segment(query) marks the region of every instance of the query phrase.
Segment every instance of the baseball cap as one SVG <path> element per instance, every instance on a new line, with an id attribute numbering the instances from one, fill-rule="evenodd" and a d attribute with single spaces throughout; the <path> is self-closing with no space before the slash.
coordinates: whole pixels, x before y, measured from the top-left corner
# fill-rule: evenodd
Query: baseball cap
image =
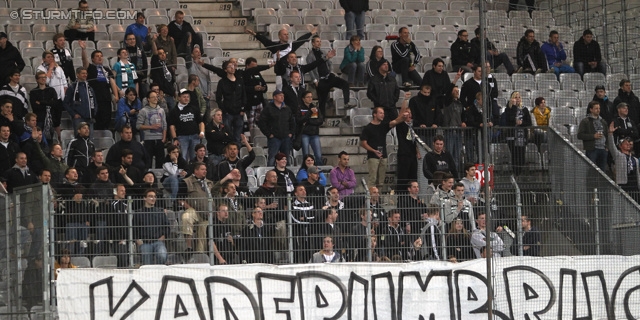
<path id="1" fill-rule="evenodd" d="M 284 93 L 280 90 L 276 90 L 273 92 L 273 96 L 280 94 L 282 94 Z"/>
<path id="2" fill-rule="evenodd" d="M 309 166 L 311 167 L 307 168 L 307 172 L 310 174 L 319 174 L 321 170 L 318 167 L 314 166 Z"/>
<path id="3" fill-rule="evenodd" d="M 181 96 L 183 94 L 187 93 L 185 94 L 190 94 L 190 91 L 188 89 L 184 88 L 182 90 L 181 88 L 179 92 Z"/>
<path id="4" fill-rule="evenodd" d="M 8 38 L 6 33 L 4 32 L 0 32 L 0 39 L 3 38 Z"/>
<path id="5" fill-rule="evenodd" d="M 621 137 L 618 141 L 618 145 L 619 145 L 624 141 L 633 142 L 633 139 L 630 137 Z"/>

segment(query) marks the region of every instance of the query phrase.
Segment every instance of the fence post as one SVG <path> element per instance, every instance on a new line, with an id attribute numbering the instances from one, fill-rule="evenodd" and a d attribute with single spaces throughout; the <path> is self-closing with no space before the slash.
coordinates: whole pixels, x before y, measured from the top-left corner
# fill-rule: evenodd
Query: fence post
<path id="1" fill-rule="evenodd" d="M 445 213 L 446 205 L 445 200 L 444 198 L 440 198 L 441 203 L 440 224 L 441 237 L 442 257 L 441 259 L 444 261 L 447 261 L 446 238 L 445 236 L 446 228 L 445 217 L 446 217 Z M 413 229 L 412 232 L 414 232 Z"/>
<path id="2" fill-rule="evenodd" d="M 213 249 L 213 243 L 214 239 L 213 234 L 213 199 L 210 192 L 207 192 L 208 204 L 208 239 L 211 239 L 212 242 L 210 246 L 209 243 L 206 243 L 206 248 L 208 248 L 210 261 L 210 265 L 215 265 L 215 257 Z"/>
<path id="3" fill-rule="evenodd" d="M 287 237 L 288 241 L 288 249 L 289 263 L 292 264 L 294 263 L 293 239 L 292 224 L 292 201 L 291 194 L 287 193 L 287 228 L 288 234 L 289 236 Z"/>
<path id="4" fill-rule="evenodd" d="M 9 275 L 11 268 L 11 257 L 10 234 L 10 223 L 11 219 L 10 212 L 10 205 L 12 197 L 8 195 L 4 194 L 0 194 L 4 200 L 5 220 L 5 232 L 4 236 L 5 250 L 5 257 L 6 261 L 5 270 L 9 270 Z M 6 281 L 7 294 L 5 303 L 7 306 L 11 306 L 11 280 Z"/>
<path id="5" fill-rule="evenodd" d="M 132 254 L 129 254 L 129 263 L 130 267 L 134 267 L 134 257 L 135 253 L 133 249 L 134 247 L 135 241 L 133 237 L 133 217 L 132 204 L 132 200 L 131 196 L 127 196 L 127 205 L 128 227 L 128 240 L 129 252 Z M 136 249 L 140 249 L 137 246 L 136 247 Z"/>
<path id="6" fill-rule="evenodd" d="M 367 224 L 366 235 L 367 233 L 367 261 L 371 263 L 373 258 L 372 256 L 372 252 L 371 248 L 372 246 L 371 229 L 372 231 L 371 224 L 372 215 L 371 202 L 371 198 L 369 189 L 365 177 L 361 180 L 365 190 L 365 208 L 367 208 L 366 214 Z"/>
<path id="7" fill-rule="evenodd" d="M 42 269 L 43 273 L 43 300 L 44 318 L 47 319 L 51 318 L 50 311 L 51 298 L 56 295 L 51 294 L 51 288 L 50 283 L 55 278 L 51 276 L 55 273 L 53 254 L 55 252 L 53 241 L 50 241 L 50 222 L 52 219 L 53 205 L 49 184 L 42 184 L 41 189 L 41 205 L 43 217 L 42 222 L 42 243 L 43 251 L 42 256 L 44 265 Z"/>
<path id="8" fill-rule="evenodd" d="M 511 175 L 511 182 L 515 189 L 516 193 L 515 192 L 516 199 L 517 213 L 516 211 L 517 217 L 517 230 L 518 252 L 518 256 L 523 256 L 523 244 L 522 239 L 523 235 L 522 228 L 522 223 L 521 219 L 522 215 L 522 207 L 521 192 L 517 183 L 513 175 Z"/>
<path id="9" fill-rule="evenodd" d="M 599 211 L 598 207 L 599 203 L 598 192 L 597 188 L 594 188 L 594 198 L 595 220 L 595 235 L 596 251 L 596 255 L 600 255 L 600 236 L 599 217 Z"/>

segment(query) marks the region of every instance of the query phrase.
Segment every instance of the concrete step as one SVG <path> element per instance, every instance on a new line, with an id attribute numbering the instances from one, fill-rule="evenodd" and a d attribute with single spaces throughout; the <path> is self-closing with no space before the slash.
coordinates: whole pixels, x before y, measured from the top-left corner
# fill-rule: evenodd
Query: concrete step
<path id="1" fill-rule="evenodd" d="M 180 9 L 189 9 L 191 13 L 194 18 L 203 18 L 226 17 L 242 17 L 240 9 L 236 7 L 230 2 L 190 2 L 182 2 L 180 5 Z"/>
<path id="2" fill-rule="evenodd" d="M 320 139 L 321 146 L 343 147 L 356 146 L 360 146 L 360 140 L 358 136 L 321 136 Z"/>
<path id="3" fill-rule="evenodd" d="M 358 166 L 362 165 L 366 167 L 367 163 L 366 161 L 367 157 L 366 154 L 350 154 L 350 160 L 349 164 L 352 168 L 354 166 Z M 327 163 L 324 165 L 337 166 L 338 164 L 338 158 L 333 156 L 330 156 L 326 157 L 323 153 L 323 158 L 327 158 Z M 355 172 L 368 172 L 368 169 L 365 168 L 364 171 L 357 171 L 354 169 Z M 358 169 L 361 170 L 363 169 Z"/>
<path id="4" fill-rule="evenodd" d="M 200 18 L 194 19 L 194 25 L 202 25 L 206 27 L 242 27 L 240 32 L 236 32 L 239 33 L 243 33 L 245 27 L 247 23 L 247 19 L 243 17 L 233 18 L 219 18 L 213 17 L 211 18 Z M 224 32 L 219 33 L 237 33 L 234 31 L 230 31 Z"/>
<path id="5" fill-rule="evenodd" d="M 245 28 L 244 26 L 220 26 L 214 22 L 215 23 L 208 25 L 203 24 L 205 23 L 201 24 L 204 25 L 207 33 L 209 34 L 224 33 L 243 33 Z"/>
<path id="6" fill-rule="evenodd" d="M 340 128 L 336 127 L 321 127 L 320 130 L 320 136 L 340 136 L 341 134 Z"/>
<path id="7" fill-rule="evenodd" d="M 253 57 L 257 59 L 260 65 L 262 60 L 266 64 L 267 59 L 271 58 L 272 54 L 266 50 L 223 50 L 223 57 L 228 57 L 243 58 L 245 59 L 249 57 Z M 236 27 L 226 27 L 229 28 L 238 28 Z M 263 73 L 263 74 L 267 74 L 267 71 Z M 207 31 L 209 28 L 207 26 Z"/>

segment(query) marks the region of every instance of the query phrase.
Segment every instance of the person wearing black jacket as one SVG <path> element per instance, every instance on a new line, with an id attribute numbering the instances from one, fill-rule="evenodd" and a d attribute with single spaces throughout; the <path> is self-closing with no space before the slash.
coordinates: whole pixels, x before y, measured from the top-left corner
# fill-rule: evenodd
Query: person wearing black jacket
<path id="1" fill-rule="evenodd" d="M 628 112 L 629 114 L 627 103 L 622 102 L 617 105 L 618 115 L 612 120 L 616 129 L 613 133 L 614 141 L 615 145 L 618 145 L 620 139 L 626 138 L 630 138 L 634 141 L 637 141 L 640 135 L 636 126 L 637 124 L 632 121 L 628 116 Z M 612 121 L 607 121 L 608 124 Z"/>
<path id="2" fill-rule="evenodd" d="M 365 14 L 369 9 L 369 4 L 368 0 L 340 0 L 339 2 L 341 7 L 345 10 L 345 22 L 346 28 L 345 39 L 349 40 L 352 36 L 357 34 L 361 39 L 365 39 L 364 29 L 365 19 Z"/>
<path id="3" fill-rule="evenodd" d="M 458 71 L 456 76 L 452 82 L 448 75 L 444 70 L 444 61 L 440 58 L 435 58 L 432 63 L 432 69 L 426 72 L 423 78 L 422 85 L 429 85 L 431 88 L 431 95 L 436 101 L 436 105 L 442 107 L 446 105 L 450 98 L 452 89 L 460 78 L 462 74 L 461 70 Z"/>
<path id="4" fill-rule="evenodd" d="M 294 52 L 304 44 L 311 36 L 317 32 L 317 27 L 313 27 L 313 29 L 308 33 L 301 36 L 297 39 L 289 43 L 289 30 L 284 28 L 278 32 L 278 42 L 270 40 L 272 39 L 263 35 L 256 34 L 256 32 L 250 29 L 246 29 L 245 32 L 252 35 L 268 50 L 273 54 L 273 58 L 275 62 L 287 56 L 289 52 Z"/>
<path id="5" fill-rule="evenodd" d="M 223 122 L 222 110 L 217 108 L 212 111 L 212 120 L 205 125 L 205 135 L 207 142 L 207 149 L 209 153 L 209 158 L 210 162 L 209 165 L 216 166 L 224 159 L 224 150 L 228 143 L 234 141 L 232 134 L 228 127 Z"/>
<path id="6" fill-rule="evenodd" d="M 77 169 L 78 181 L 84 181 L 87 170 L 90 163 L 90 159 L 94 153 L 95 147 L 89 135 L 89 125 L 83 122 L 79 124 L 76 137 L 70 142 L 66 150 L 65 158 L 69 167 Z"/>
<path id="7" fill-rule="evenodd" d="M 229 142 L 224 149 L 226 159 L 220 162 L 215 169 L 207 172 L 207 178 L 215 181 L 219 181 L 225 177 L 234 169 L 238 169 L 241 175 L 240 184 L 242 187 L 246 187 L 248 183 L 248 177 L 245 169 L 251 166 L 256 157 L 255 152 L 244 135 L 242 135 L 242 143 L 247 149 L 248 155 L 242 158 L 238 158 L 239 150 L 239 145 L 234 141 Z"/>
<path id="8" fill-rule="evenodd" d="M 302 101 L 296 117 L 296 122 L 298 126 L 297 130 L 297 134 L 301 134 L 302 147 L 302 153 L 306 155 L 309 154 L 309 145 L 312 149 L 314 155 L 321 163 L 322 159 L 322 155 L 319 132 L 319 128 L 324 122 L 323 116 L 311 101 L 313 100 L 313 94 L 308 91 L 304 91 L 301 93 Z"/>
<path id="9" fill-rule="evenodd" d="M 176 107 L 170 110 L 167 118 L 167 122 L 171 135 L 174 138 L 173 145 L 180 145 L 182 157 L 187 161 L 195 157 L 195 147 L 204 137 L 204 132 L 205 128 L 199 108 L 190 103 L 190 92 L 186 89 L 180 89 L 179 102 Z"/>
<path id="10" fill-rule="evenodd" d="M 148 71 L 148 63 L 145 51 L 140 48 L 136 43 L 136 35 L 132 33 L 125 36 L 125 48 L 127 49 L 129 62 L 135 66 L 136 74 L 137 72 L 138 82 L 141 83 L 146 82 L 147 75 Z M 147 89 L 146 86 L 140 85 L 140 92 L 138 92 L 140 97 L 146 97 L 146 93 Z"/>
<path id="11" fill-rule="evenodd" d="M 3 176 L 6 180 L 7 184 L 7 192 L 12 193 L 14 188 L 30 185 L 39 182 L 36 174 L 31 172 L 27 164 L 27 155 L 23 152 L 18 152 L 15 157 L 15 162 L 14 166 L 4 171 Z M 294 178 L 295 181 L 295 175 Z"/>
<path id="12" fill-rule="evenodd" d="M 407 27 L 401 27 L 399 30 L 398 40 L 391 45 L 392 60 L 393 68 L 401 74 L 402 78 L 403 86 L 408 87 L 412 85 L 411 81 L 413 81 L 413 85 L 417 85 L 420 81 L 420 77 L 418 72 L 416 69 L 416 65 L 420 63 L 421 55 L 417 48 L 415 43 L 411 41 L 411 36 Z"/>
<path id="13" fill-rule="evenodd" d="M 144 202 L 144 208 L 140 209 L 133 217 L 134 233 L 134 237 L 142 255 L 143 265 L 156 264 L 165 264 L 167 257 L 167 250 L 164 242 L 169 238 L 170 234 L 169 222 L 163 210 L 155 206 L 156 202 L 156 192 L 152 190 L 145 191 Z"/>
<path id="14" fill-rule="evenodd" d="M 479 65 L 474 65 L 473 70 L 473 77 L 462 84 L 460 100 L 466 108 L 467 107 L 473 106 L 476 94 L 482 90 L 482 67 Z M 498 93 L 499 93 L 497 82 L 494 77 L 490 74 L 490 66 L 488 62 L 484 70 L 487 72 L 487 88 L 489 97 L 491 102 L 492 112 L 492 121 L 497 122 L 500 116 L 500 108 L 497 102 Z"/>
<path id="15" fill-rule="evenodd" d="M 18 144 L 10 139 L 11 129 L 8 125 L 4 124 L 0 124 L 0 168 L 8 168 L 12 167 L 15 163 L 15 155 L 20 152 L 20 148 Z"/>
<path id="16" fill-rule="evenodd" d="M 291 108 L 293 114 L 297 115 L 300 109 L 302 99 L 302 95 L 306 90 L 306 86 L 300 83 L 301 81 L 301 75 L 297 70 L 293 70 L 290 74 L 290 83 L 283 86 L 282 90 L 284 95 L 284 101 L 287 106 Z M 300 125 L 297 126 L 300 128 Z"/>
<path id="17" fill-rule="evenodd" d="M 398 113 L 396 105 L 400 95 L 400 91 L 396 79 L 390 75 L 391 66 L 389 62 L 383 59 L 380 63 L 378 70 L 380 74 L 371 79 L 369 82 L 367 90 L 367 97 L 374 103 L 374 107 L 383 107 L 385 115 L 384 121 L 390 121 L 398 117 Z"/>
<path id="18" fill-rule="evenodd" d="M 171 109 L 175 107 L 175 98 L 176 94 L 175 85 L 175 74 L 172 67 L 171 69 L 168 65 L 167 56 L 166 51 L 162 48 L 157 48 L 157 54 L 154 54 L 151 59 L 151 66 L 150 77 L 153 83 L 157 83 L 164 94 L 167 102 L 167 106 Z"/>
<path id="19" fill-rule="evenodd" d="M 97 108 L 94 127 L 95 130 L 105 130 L 109 129 L 112 115 L 112 106 L 111 102 L 117 102 L 121 95 L 119 89 L 116 84 L 113 71 L 107 66 L 103 64 L 103 55 L 101 51 L 95 49 L 91 54 L 91 64 L 87 58 L 85 41 L 79 41 L 82 51 L 82 58 L 83 64 L 87 69 L 87 77 L 89 85 L 93 90 L 95 94 L 95 99 L 97 103 Z"/>
<path id="20" fill-rule="evenodd" d="M 472 72 L 472 68 L 474 63 L 473 49 L 471 44 L 468 40 L 468 33 L 466 29 L 462 29 L 458 31 L 458 32 L 456 41 L 452 44 L 450 48 L 451 54 L 451 59 L 453 70 L 463 69 L 466 72 Z"/>
<path id="21" fill-rule="evenodd" d="M 626 79 L 620 80 L 620 88 L 618 91 L 618 95 L 613 103 L 615 107 L 622 102 L 624 102 L 628 105 L 629 111 L 629 116 L 633 122 L 636 124 L 640 123 L 640 101 L 638 97 L 633 93 L 630 80 Z"/>
<path id="22" fill-rule="evenodd" d="M 534 73 L 547 72 L 548 66 L 545 54 L 542 52 L 540 43 L 535 38 L 535 33 L 532 29 L 527 29 L 524 35 L 517 44 L 517 63 L 519 68 L 517 72 L 522 73 L 520 72 Z"/>
<path id="23" fill-rule="evenodd" d="M 413 126 L 423 128 L 436 128 L 441 126 L 442 122 L 442 106 L 436 105 L 435 100 L 431 95 L 431 89 L 429 85 L 422 85 L 420 90 L 417 95 L 411 98 L 409 102 L 409 107 L 413 117 Z"/>
<path id="24" fill-rule="evenodd" d="M 610 100 L 606 93 L 605 87 L 602 85 L 597 85 L 595 88 L 595 94 L 592 99 L 592 101 L 597 101 L 600 105 L 600 115 L 608 124 L 616 118 L 618 113 L 617 110 L 617 106 L 613 104 L 612 100 Z M 585 115 L 589 115 L 588 109 Z"/>
<path id="25" fill-rule="evenodd" d="M 29 105 L 27 98 L 27 92 L 25 88 L 20 84 L 20 71 L 17 70 L 19 69 L 15 69 L 10 72 L 9 81 L 8 83 L 0 87 L 0 99 L 7 99 L 12 103 L 13 109 L 12 108 L 13 116 L 17 119 L 22 120 L 28 112 Z"/>
<path id="26" fill-rule="evenodd" d="M 507 74 L 511 76 L 515 70 L 509 58 L 506 53 L 499 51 L 494 44 L 485 37 L 486 55 L 486 60 L 491 64 L 491 68 L 494 69 L 498 68 L 499 66 L 503 64 L 507 70 Z M 481 53 L 480 32 L 480 28 L 475 28 L 475 37 L 470 41 L 472 48 L 472 56 L 475 64 L 481 64 Z"/>
<path id="27" fill-rule="evenodd" d="M 120 129 L 121 140 L 120 140 L 109 148 L 105 162 L 112 167 L 120 167 L 121 163 L 121 152 L 126 149 L 130 149 L 133 154 L 133 161 L 132 165 L 137 168 L 140 172 L 144 172 L 147 170 L 146 163 L 149 156 L 144 146 L 133 138 L 132 128 L 127 124 Z"/>
<path id="28" fill-rule="evenodd" d="M 245 86 L 245 90 L 247 98 L 247 108 L 249 111 L 248 117 L 249 128 L 252 129 L 257 125 L 260 114 L 263 108 L 266 104 L 264 97 L 264 94 L 268 88 L 267 83 L 260 73 L 261 71 L 266 70 L 272 66 L 258 66 L 257 59 L 250 57 L 245 60 L 245 73 L 243 78 Z"/>
<path id="29" fill-rule="evenodd" d="M 175 20 L 169 23 L 168 27 L 169 35 L 174 40 L 178 54 L 181 55 L 189 55 L 196 44 L 201 48 L 203 48 L 203 40 L 200 34 L 197 33 L 192 27 L 190 23 L 184 20 L 185 13 L 182 10 L 176 11 L 174 16 Z"/>
<path id="30" fill-rule="evenodd" d="M 49 50 L 54 55 L 54 59 L 57 64 L 64 70 L 65 76 L 71 80 L 71 82 L 76 82 L 76 73 L 74 67 L 71 53 L 66 47 L 66 39 L 63 33 L 59 33 L 53 36 L 53 41 L 54 47 Z"/>
<path id="31" fill-rule="evenodd" d="M 15 68 L 20 72 L 24 69 L 25 63 L 21 55 L 19 50 L 10 42 L 8 40 L 7 34 L 4 32 L 0 32 L 0 66 L 3 66 L 0 69 L 0 87 L 8 83 L 9 83 L 9 77 Z"/>
<path id="32" fill-rule="evenodd" d="M 312 47 L 306 59 L 308 64 L 312 64 L 318 60 L 322 60 L 324 62 L 317 65 L 317 68 L 314 68 L 309 71 L 311 78 L 317 90 L 318 100 L 318 107 L 322 114 L 325 115 L 325 108 L 331 88 L 338 88 L 342 90 L 343 101 L 346 108 L 352 108 L 357 105 L 350 103 L 350 88 L 349 83 L 332 72 L 332 64 L 331 60 L 336 54 L 336 50 L 334 49 L 329 50 L 326 54 L 321 50 L 321 41 L 320 36 L 316 35 L 312 37 Z"/>
<path id="33" fill-rule="evenodd" d="M 574 60 L 573 64 L 576 71 L 578 73 L 582 76 L 586 73 L 595 72 L 599 72 L 606 75 L 606 66 L 602 61 L 600 44 L 593 39 L 593 32 L 587 28 L 583 33 L 582 37 L 575 42 L 573 47 L 573 51 Z"/>
<path id="34" fill-rule="evenodd" d="M 240 142 L 241 140 L 240 136 L 243 131 L 244 117 L 244 113 L 247 112 L 246 107 L 246 95 L 244 83 L 241 78 L 237 78 L 235 75 L 235 65 L 226 60 L 222 65 L 222 68 L 226 70 L 226 75 L 218 83 L 216 95 L 216 101 L 218 105 L 223 112 L 223 120 L 225 125 L 230 129 L 236 142 Z"/>
<path id="35" fill-rule="evenodd" d="M 433 147 L 432 151 L 426 154 L 423 160 L 423 174 L 431 183 L 433 180 L 434 172 L 439 171 L 452 174 L 455 179 L 459 178 L 456 165 L 451 153 L 444 151 L 444 137 L 441 135 L 436 135 L 433 139 Z M 437 185 L 435 181 L 433 185 Z"/>
<path id="36" fill-rule="evenodd" d="M 57 224 L 64 226 L 65 240 L 70 241 L 68 248 L 71 254 L 75 254 L 84 255 L 86 248 L 79 242 L 84 242 L 88 236 L 88 227 L 90 224 L 90 219 L 87 215 L 88 209 L 86 202 L 83 198 L 86 189 L 78 183 L 78 174 L 76 168 L 70 167 L 65 172 L 65 178 L 64 182 L 56 187 L 56 191 L 61 200 L 59 204 L 58 209 L 63 217 L 62 221 L 57 221 Z"/>
<path id="37" fill-rule="evenodd" d="M 262 132 L 268 139 L 268 160 L 267 165 L 272 167 L 275 163 L 275 157 L 278 152 L 282 152 L 286 155 L 290 154 L 292 146 L 292 137 L 295 132 L 295 122 L 293 113 L 290 107 L 284 105 L 284 95 L 281 91 L 277 90 L 273 92 L 273 100 L 263 111 L 260 118 L 259 127 Z"/>
<path id="38" fill-rule="evenodd" d="M 527 130 L 522 128 L 530 127 L 532 124 L 531 116 L 527 108 L 522 105 L 522 101 L 519 92 L 515 91 L 511 94 L 511 98 L 501 117 L 501 125 L 509 127 L 515 127 L 507 131 L 507 142 L 510 148 L 512 155 L 512 162 L 514 174 L 517 176 L 521 173 L 525 166 L 525 156 L 527 141 Z"/>
<path id="39" fill-rule="evenodd" d="M 55 129 L 58 140 L 60 140 L 62 107 L 62 102 L 58 97 L 57 93 L 54 88 L 47 86 L 46 82 L 47 80 L 45 72 L 38 72 L 36 75 L 36 81 L 38 82 L 38 86 L 31 90 L 29 94 L 29 100 L 33 111 L 37 117 L 37 126 L 43 129 L 43 133 L 48 141 L 51 142 L 53 137 L 52 131 Z"/>

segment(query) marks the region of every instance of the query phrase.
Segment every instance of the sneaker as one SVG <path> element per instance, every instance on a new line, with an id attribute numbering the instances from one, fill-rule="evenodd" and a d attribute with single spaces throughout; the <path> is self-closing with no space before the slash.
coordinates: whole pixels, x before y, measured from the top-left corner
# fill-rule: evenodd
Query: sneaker
<path id="1" fill-rule="evenodd" d="M 523 67 L 521 67 L 517 69 L 516 73 L 522 73 L 524 71 Z"/>
<path id="2" fill-rule="evenodd" d="M 412 85 L 412 83 L 410 82 L 404 82 L 403 85 L 405 87 L 411 87 Z"/>
<path id="3" fill-rule="evenodd" d="M 351 109 L 357 107 L 357 104 L 353 103 L 347 103 L 349 104 L 345 105 L 345 109 Z"/>
<path id="4" fill-rule="evenodd" d="M 535 72 L 535 74 L 538 74 L 543 72 L 544 71 L 540 68 L 538 68 Z"/>

